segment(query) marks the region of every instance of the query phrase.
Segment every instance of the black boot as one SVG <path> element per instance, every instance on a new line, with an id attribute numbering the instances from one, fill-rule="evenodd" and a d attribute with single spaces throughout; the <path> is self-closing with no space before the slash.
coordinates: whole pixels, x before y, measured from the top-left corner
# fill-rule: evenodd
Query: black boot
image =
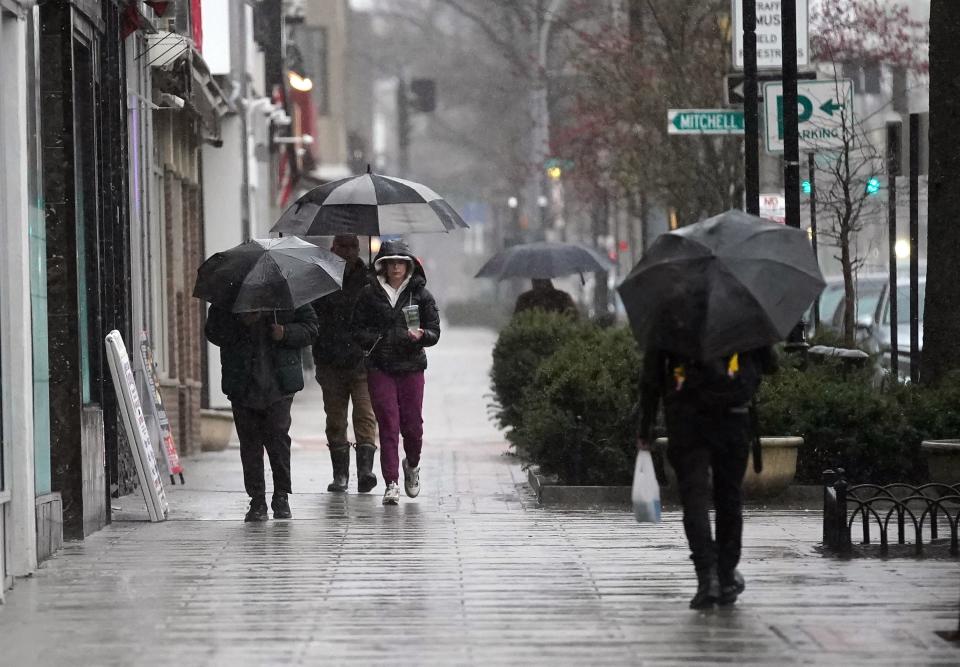
<path id="1" fill-rule="evenodd" d="M 690 602 L 690 608 L 699 610 L 713 608 L 716 604 L 720 596 L 720 583 L 715 565 L 710 567 L 697 568 L 698 587 L 695 595 Z"/>
<path id="2" fill-rule="evenodd" d="M 327 487 L 327 492 L 336 492 L 341 493 L 347 491 L 349 476 L 349 468 L 350 458 L 349 454 L 350 448 L 349 444 L 329 446 L 333 473 L 333 480 Z"/>
<path id="3" fill-rule="evenodd" d="M 259 495 L 251 498 L 249 508 L 245 516 L 245 522 L 263 522 L 268 520 L 268 511 L 266 501 L 264 495 Z"/>
<path id="4" fill-rule="evenodd" d="M 730 572 L 722 574 L 719 579 L 720 583 L 720 595 L 718 600 L 718 604 L 723 605 L 730 605 L 735 603 L 738 597 L 745 589 L 745 580 L 738 570 L 735 569 Z"/>
<path id="5" fill-rule="evenodd" d="M 356 460 L 358 483 L 358 490 L 363 493 L 368 492 L 377 486 L 377 478 L 372 470 L 377 447 L 371 443 L 358 443 L 356 446 Z"/>
<path id="6" fill-rule="evenodd" d="M 274 492 L 271 504 L 274 514 L 274 519 L 288 519 L 292 518 L 292 514 L 290 508 L 288 500 L 288 494 L 284 492 Z"/>

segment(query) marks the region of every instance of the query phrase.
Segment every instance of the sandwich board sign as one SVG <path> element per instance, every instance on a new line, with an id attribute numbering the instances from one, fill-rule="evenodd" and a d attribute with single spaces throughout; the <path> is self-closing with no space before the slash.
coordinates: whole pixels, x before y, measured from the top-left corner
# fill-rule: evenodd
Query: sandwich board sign
<path id="1" fill-rule="evenodd" d="M 134 376 L 126 349 L 120 333 L 115 330 L 106 335 L 105 342 L 108 361 L 126 437 L 130 447 L 137 471 L 139 483 L 145 499 L 150 521 L 156 522 L 165 520 L 169 509 L 157 460 L 143 412 Z"/>
<path id="2" fill-rule="evenodd" d="M 171 484 L 175 484 L 175 476 L 179 476 L 181 484 L 185 483 L 182 465 L 179 458 L 168 417 L 162 403 L 159 387 L 159 380 L 146 332 L 142 332 L 140 339 L 140 361 L 149 393 L 149 401 L 152 401 L 152 408 L 157 420 L 159 440 L 159 446 L 164 458 Z"/>
<path id="3" fill-rule="evenodd" d="M 845 135 L 853 129 L 853 85 L 850 79 L 831 80 L 799 81 L 797 87 L 799 146 L 801 151 L 813 152 L 843 148 Z M 772 152 L 784 152 L 783 93 L 782 82 L 767 82 L 763 88 L 767 151 Z"/>

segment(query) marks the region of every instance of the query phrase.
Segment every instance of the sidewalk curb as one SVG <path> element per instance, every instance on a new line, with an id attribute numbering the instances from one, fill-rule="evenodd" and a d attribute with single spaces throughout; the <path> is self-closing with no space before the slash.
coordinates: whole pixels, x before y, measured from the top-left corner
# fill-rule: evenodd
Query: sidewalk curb
<path id="1" fill-rule="evenodd" d="M 527 481 L 540 506 L 576 509 L 583 509 L 595 507 L 614 507 L 627 509 L 631 507 L 631 486 L 577 486 L 560 484 L 554 476 L 541 475 L 537 467 L 531 466 L 527 471 Z M 746 498 L 743 505 L 748 509 L 799 509 L 822 510 L 823 487 L 815 485 L 791 485 L 781 494 L 775 497 Z M 673 490 L 668 487 L 661 487 L 661 496 L 665 505 L 680 505 Z"/>

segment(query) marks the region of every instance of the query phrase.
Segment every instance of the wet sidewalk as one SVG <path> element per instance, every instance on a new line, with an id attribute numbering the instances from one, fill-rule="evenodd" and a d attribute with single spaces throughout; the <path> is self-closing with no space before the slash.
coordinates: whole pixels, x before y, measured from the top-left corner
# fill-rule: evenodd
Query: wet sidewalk
<path id="1" fill-rule="evenodd" d="M 450 330 L 432 353 L 427 379 L 426 432 L 421 497 L 386 508 L 380 505 L 381 484 L 370 494 L 335 495 L 324 492 L 330 476 L 319 391 L 313 382 L 295 400 L 293 520 L 246 525 L 238 452 L 236 448 L 187 460 L 187 486 L 168 487 L 172 511 L 167 523 L 149 524 L 134 497 L 116 501 L 121 519 L 82 543 L 71 543 L 32 578 L 18 582 L 0 611 L 1 665 L 96 665 L 529 664 L 959 664 L 960 650 L 933 633 L 957 627 L 960 569 L 955 561 L 879 560 L 839 561 L 817 555 L 821 519 L 818 512 L 754 512 L 747 518 L 744 571 L 749 585 L 740 604 L 728 610 L 700 613 L 686 609 L 694 586 L 678 514 L 669 512 L 661 526 L 640 526 L 620 511 L 554 511 L 537 507 L 523 473 L 486 417 L 487 369 L 494 335 L 476 330 Z"/>

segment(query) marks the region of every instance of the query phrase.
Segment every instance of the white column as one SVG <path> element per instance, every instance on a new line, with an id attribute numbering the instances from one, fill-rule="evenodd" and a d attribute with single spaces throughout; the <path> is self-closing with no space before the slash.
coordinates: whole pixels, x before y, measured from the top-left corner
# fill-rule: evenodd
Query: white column
<path id="1" fill-rule="evenodd" d="M 36 539 L 33 418 L 32 331 L 30 294 L 30 262 L 27 173 L 29 169 L 27 136 L 26 21 L 0 12 L 0 78 L 9 94 L 0 97 L 0 162 L 6 166 L 0 173 L 0 306 L 0 320 L 4 325 L 0 340 L 0 389 L 2 394 L 3 440 L 6 444 L 7 485 L 12 496 L 4 508 L 8 560 L 6 567 L 8 573 L 17 576 L 29 575 L 36 567 Z"/>

